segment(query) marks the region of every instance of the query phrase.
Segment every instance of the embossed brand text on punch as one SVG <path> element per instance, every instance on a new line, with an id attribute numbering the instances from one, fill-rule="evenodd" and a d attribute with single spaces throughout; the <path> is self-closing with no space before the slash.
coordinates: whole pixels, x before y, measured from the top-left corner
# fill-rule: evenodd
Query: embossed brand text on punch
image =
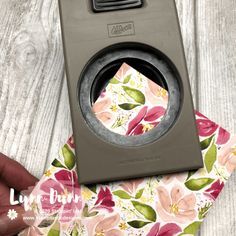
<path id="1" fill-rule="evenodd" d="M 108 24 L 108 31 L 109 37 L 117 37 L 124 36 L 135 35 L 135 31 L 134 22 L 120 22 L 122 23 Z"/>

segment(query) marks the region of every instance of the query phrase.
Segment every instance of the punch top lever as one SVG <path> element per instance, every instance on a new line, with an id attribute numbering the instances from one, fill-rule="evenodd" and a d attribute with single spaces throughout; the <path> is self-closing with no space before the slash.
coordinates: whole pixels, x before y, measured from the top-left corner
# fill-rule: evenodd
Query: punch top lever
<path id="1" fill-rule="evenodd" d="M 92 0 L 93 11 L 96 12 L 114 11 L 125 9 L 128 9 L 142 7 L 143 3 L 143 0 Z"/>

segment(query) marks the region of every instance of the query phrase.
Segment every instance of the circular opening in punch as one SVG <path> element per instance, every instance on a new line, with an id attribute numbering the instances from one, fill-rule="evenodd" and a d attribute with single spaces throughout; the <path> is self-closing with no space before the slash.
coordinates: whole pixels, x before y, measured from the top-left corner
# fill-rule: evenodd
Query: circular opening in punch
<path id="1" fill-rule="evenodd" d="M 161 52 L 146 45 L 134 43 L 114 45 L 101 51 L 92 58 L 84 69 L 80 77 L 78 85 L 78 96 L 80 108 L 84 117 L 85 121 L 94 133 L 105 141 L 118 145 L 133 147 L 141 146 L 155 141 L 170 130 L 177 118 L 181 107 L 181 85 L 179 75 L 173 64 Z M 154 87 L 161 94 L 150 94 L 154 103 L 150 104 L 150 99 L 146 94 L 148 87 L 151 92 Z M 115 120 L 113 116 L 117 109 L 122 111 Z M 161 95 L 164 100 L 162 105 L 154 102 L 158 101 Z M 128 73 L 121 75 L 117 77 L 117 73 L 122 73 L 123 66 Z M 107 121 L 112 129 L 108 129 Z"/>

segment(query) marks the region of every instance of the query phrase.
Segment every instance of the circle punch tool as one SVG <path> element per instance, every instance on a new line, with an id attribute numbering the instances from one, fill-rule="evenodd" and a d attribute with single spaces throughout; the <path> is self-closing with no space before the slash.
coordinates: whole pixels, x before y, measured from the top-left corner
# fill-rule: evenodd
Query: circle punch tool
<path id="1" fill-rule="evenodd" d="M 80 184 L 90 184 L 137 178 L 197 169 L 202 167 L 203 163 L 195 121 L 193 104 L 186 62 L 176 6 L 174 0 L 63 0 L 59 0 L 62 32 L 63 43 L 73 128 L 76 147 L 77 165 Z M 92 105 L 98 97 L 101 91 L 115 74 L 123 63 L 126 63 L 168 91 L 169 101 L 166 115 L 158 126 L 147 133 L 137 136 L 124 136 L 114 133 L 103 126 L 96 117 L 92 109 Z"/>

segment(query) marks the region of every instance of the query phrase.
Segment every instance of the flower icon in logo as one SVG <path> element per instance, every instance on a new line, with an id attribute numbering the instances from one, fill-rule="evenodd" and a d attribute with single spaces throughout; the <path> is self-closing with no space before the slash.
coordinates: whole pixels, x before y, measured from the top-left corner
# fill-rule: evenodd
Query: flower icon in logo
<path id="1" fill-rule="evenodd" d="M 17 218 L 18 214 L 14 209 L 9 209 L 8 214 L 7 215 L 10 220 L 15 220 Z"/>

